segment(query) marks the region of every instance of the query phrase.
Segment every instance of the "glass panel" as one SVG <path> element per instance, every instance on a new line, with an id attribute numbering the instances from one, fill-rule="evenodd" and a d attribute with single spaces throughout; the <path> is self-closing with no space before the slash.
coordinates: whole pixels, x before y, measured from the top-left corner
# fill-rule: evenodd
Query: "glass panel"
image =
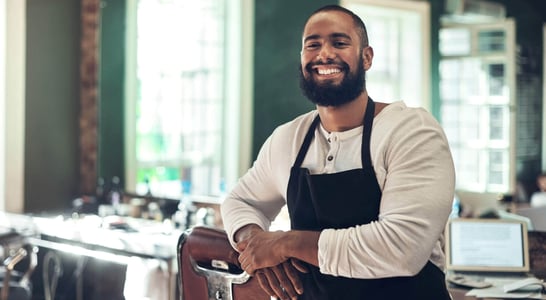
<path id="1" fill-rule="evenodd" d="M 501 96 L 505 94 L 505 88 L 506 90 L 505 81 L 505 68 L 504 64 L 492 64 L 488 65 L 489 83 L 489 95 L 497 96 Z"/>
<path id="2" fill-rule="evenodd" d="M 458 161 L 456 161 L 456 165 L 457 177 L 458 182 L 464 186 L 473 187 L 480 185 L 480 174 L 475 167 L 480 165 L 480 159 L 479 150 L 473 149 L 460 149 L 459 152 L 460 156 Z"/>
<path id="3" fill-rule="evenodd" d="M 466 28 L 444 28 L 440 30 L 440 43 L 439 47 L 441 55 L 448 56 L 458 56 L 469 55 L 471 51 L 471 36 L 470 31 Z"/>
<path id="4" fill-rule="evenodd" d="M 181 181 L 190 181 L 192 192 L 200 194 L 211 194 L 217 191 L 221 180 L 220 175 L 221 132 L 224 86 L 224 47 L 225 21 L 224 0 L 202 0 L 198 1 L 186 0 L 173 1 L 151 0 L 139 0 L 137 10 L 137 65 L 138 91 L 136 125 L 137 193 L 147 189 L 147 180 L 154 195 L 177 197 L 181 192 Z"/>
<path id="5" fill-rule="evenodd" d="M 460 139 L 467 141 L 477 141 L 480 137 L 480 119 L 480 110 L 478 106 L 469 105 L 465 105 L 459 108 L 461 112 L 458 116 L 461 133 Z"/>
<path id="6" fill-rule="evenodd" d="M 490 151 L 489 154 L 489 177 L 488 184 L 500 185 L 505 183 L 504 178 L 507 170 L 505 170 L 507 165 L 505 159 L 505 155 L 503 151 Z"/>
<path id="7" fill-rule="evenodd" d="M 480 78 L 481 74 L 480 69 L 481 63 L 478 59 L 472 58 L 462 58 L 461 61 L 462 68 L 460 78 L 461 78 L 458 87 L 461 91 L 462 97 L 465 98 L 466 102 L 477 102 L 471 98 L 473 97 L 481 95 L 481 82 Z"/>
<path id="8" fill-rule="evenodd" d="M 491 106 L 489 109 L 489 140 L 505 140 L 508 138 L 505 136 L 507 124 L 504 122 L 506 121 L 505 116 L 505 107 L 497 106 Z"/>
<path id="9" fill-rule="evenodd" d="M 442 125 L 447 136 L 450 144 L 453 148 L 454 146 L 458 146 L 461 141 L 460 139 L 459 120 L 459 105 L 445 104 L 442 107 Z"/>
<path id="10" fill-rule="evenodd" d="M 506 39 L 504 30 L 494 29 L 496 30 L 484 30 L 478 32 L 478 49 L 479 53 L 499 52 L 505 50 L 505 41 Z"/>

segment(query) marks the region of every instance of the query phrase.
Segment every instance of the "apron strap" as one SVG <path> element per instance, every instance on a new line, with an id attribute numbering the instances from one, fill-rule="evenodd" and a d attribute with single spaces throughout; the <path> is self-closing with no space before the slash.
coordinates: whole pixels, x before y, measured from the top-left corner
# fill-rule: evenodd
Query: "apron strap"
<path id="1" fill-rule="evenodd" d="M 302 164 L 309 147 L 312 139 L 313 139 L 314 135 L 315 129 L 320 121 L 319 114 L 317 114 L 305 136 L 304 141 L 301 147 L 293 166 L 299 168 Z"/>
<path id="2" fill-rule="evenodd" d="M 362 165 L 363 169 L 370 168 L 372 167 L 370 147 L 371 132 L 372 130 L 373 122 L 375 111 L 375 104 L 371 97 L 368 97 L 368 101 L 363 123 L 362 143 L 361 150 L 361 157 Z"/>

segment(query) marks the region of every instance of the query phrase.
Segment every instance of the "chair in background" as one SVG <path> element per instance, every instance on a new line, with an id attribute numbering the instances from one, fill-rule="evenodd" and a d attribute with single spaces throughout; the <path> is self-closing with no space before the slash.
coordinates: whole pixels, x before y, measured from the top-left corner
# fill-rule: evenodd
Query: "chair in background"
<path id="1" fill-rule="evenodd" d="M 224 230 L 217 228 L 201 226 L 196 226 L 182 234 L 178 242 L 178 264 L 180 277 L 179 288 L 182 300 L 206 300 L 210 299 L 239 300 L 251 299 L 256 300 L 269 300 L 270 296 L 263 291 L 256 278 L 251 277 L 239 267 L 238 254 L 231 246 Z"/>
<path id="2" fill-rule="evenodd" d="M 32 287 L 30 278 L 37 264 L 37 248 L 27 242 L 24 237 L 13 231 L 4 229 L 0 235 L 0 257 L 2 260 L 2 264 L 0 267 L 0 300 L 30 300 L 32 297 Z"/>
<path id="3" fill-rule="evenodd" d="M 533 231 L 541 231 L 546 232 L 546 206 L 539 206 L 537 207 L 519 207 L 515 210 L 515 214 L 525 217 L 529 219 L 532 225 Z"/>
<path id="4" fill-rule="evenodd" d="M 529 231 L 528 234 L 530 260 L 531 273 L 537 277 L 546 280 L 546 232 L 542 231 Z"/>

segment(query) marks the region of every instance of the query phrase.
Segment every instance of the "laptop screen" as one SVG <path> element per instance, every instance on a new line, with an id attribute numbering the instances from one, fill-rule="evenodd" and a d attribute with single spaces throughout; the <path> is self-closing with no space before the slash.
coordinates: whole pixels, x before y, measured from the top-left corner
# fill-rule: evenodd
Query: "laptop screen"
<path id="1" fill-rule="evenodd" d="M 525 222 L 512 220 L 494 219 L 470 219 L 458 218 L 449 220 L 446 230 L 446 264 L 448 270 L 461 271 L 484 271 L 507 272 L 529 272 L 529 257 L 527 235 L 527 228 Z"/>

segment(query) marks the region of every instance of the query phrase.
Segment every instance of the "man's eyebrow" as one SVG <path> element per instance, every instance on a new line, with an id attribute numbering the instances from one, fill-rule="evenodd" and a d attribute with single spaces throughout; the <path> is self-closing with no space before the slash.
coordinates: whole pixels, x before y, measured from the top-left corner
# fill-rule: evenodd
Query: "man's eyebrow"
<path id="1" fill-rule="evenodd" d="M 348 34 L 342 33 L 334 33 L 329 36 L 332 38 L 345 38 L 351 40 L 351 38 Z"/>
<path id="2" fill-rule="evenodd" d="M 342 33 L 333 33 L 329 35 L 329 38 L 345 38 L 351 40 L 351 38 L 348 34 Z M 310 35 L 304 38 L 304 42 L 306 42 L 309 40 L 315 40 L 320 38 L 320 35 L 318 34 L 313 34 L 315 35 Z"/>
<path id="3" fill-rule="evenodd" d="M 304 42 L 307 42 L 309 40 L 315 40 L 320 38 L 320 35 L 316 34 L 315 35 L 311 35 L 307 36 L 304 38 Z"/>

